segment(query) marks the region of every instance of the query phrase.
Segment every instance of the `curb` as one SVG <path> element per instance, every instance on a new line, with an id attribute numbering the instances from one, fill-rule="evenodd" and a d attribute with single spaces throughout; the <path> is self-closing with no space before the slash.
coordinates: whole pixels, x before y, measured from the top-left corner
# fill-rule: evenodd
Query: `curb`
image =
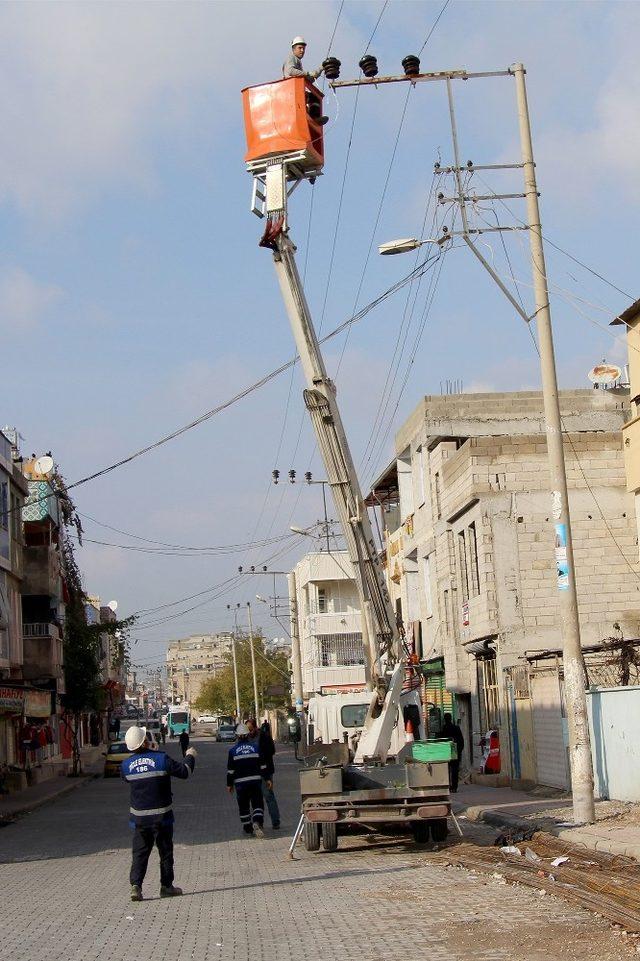
<path id="1" fill-rule="evenodd" d="M 551 824 L 546 820 L 526 819 L 498 810 L 479 807 L 470 807 L 457 813 L 464 813 L 470 821 L 480 821 L 495 827 L 520 831 L 543 831 L 554 836 L 563 841 L 591 850 L 616 856 L 624 856 L 640 861 L 640 829 L 638 833 L 638 841 L 634 843 L 625 842 L 594 833 L 588 826 L 562 827 Z"/>
<path id="2" fill-rule="evenodd" d="M 30 801 L 26 801 L 22 807 L 15 809 L 12 812 L 5 814 L 0 813 L 0 826 L 8 825 L 32 812 L 69 794 L 99 777 L 98 774 L 93 773 L 75 779 L 70 783 L 61 786 L 60 790 L 41 798 Z"/>

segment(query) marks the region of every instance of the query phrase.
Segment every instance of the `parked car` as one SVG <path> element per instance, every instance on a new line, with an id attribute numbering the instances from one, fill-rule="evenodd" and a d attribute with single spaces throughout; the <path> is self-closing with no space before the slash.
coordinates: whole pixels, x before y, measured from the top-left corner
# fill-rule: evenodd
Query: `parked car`
<path id="1" fill-rule="evenodd" d="M 225 724 L 220 724 L 215 738 L 217 742 L 236 742 L 236 729 L 235 725 Z"/>
<path id="2" fill-rule="evenodd" d="M 201 714 L 198 719 L 198 723 L 205 724 L 213 724 L 217 723 L 217 716 L 210 714 Z"/>
<path id="3" fill-rule="evenodd" d="M 132 755 L 124 741 L 115 741 L 110 744 L 107 751 L 105 752 L 104 777 L 119 776 L 121 762 Z"/>

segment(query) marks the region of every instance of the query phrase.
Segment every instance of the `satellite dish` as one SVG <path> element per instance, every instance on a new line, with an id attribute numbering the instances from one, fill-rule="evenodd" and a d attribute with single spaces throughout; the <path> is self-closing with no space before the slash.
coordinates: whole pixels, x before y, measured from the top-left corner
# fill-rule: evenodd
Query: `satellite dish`
<path id="1" fill-rule="evenodd" d="M 110 600 L 112 601 L 108 602 L 107 607 L 112 610 L 111 611 L 115 613 L 116 612 L 118 607 L 118 603 L 117 600 Z"/>
<path id="2" fill-rule="evenodd" d="M 621 378 L 622 372 L 621 368 L 616 365 L 603 362 L 604 363 L 594 366 L 588 374 L 589 380 L 595 384 L 604 385 L 613 384 Z"/>
<path id="3" fill-rule="evenodd" d="M 34 471 L 41 476 L 47 476 L 53 469 L 54 465 L 54 461 L 52 457 L 47 455 L 45 455 L 36 459 L 33 466 Z"/>

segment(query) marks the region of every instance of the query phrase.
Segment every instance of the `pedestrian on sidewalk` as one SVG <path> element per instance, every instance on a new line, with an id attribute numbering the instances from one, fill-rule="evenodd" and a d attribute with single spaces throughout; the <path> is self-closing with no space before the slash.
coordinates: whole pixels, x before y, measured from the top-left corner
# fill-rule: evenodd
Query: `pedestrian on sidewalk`
<path id="1" fill-rule="evenodd" d="M 249 739 L 250 732 L 247 724 L 241 723 L 236 727 L 237 743 L 229 750 L 227 774 L 227 790 L 231 793 L 236 792 L 240 819 L 244 832 L 260 838 L 264 837 L 263 825 L 264 817 L 262 783 L 264 779 L 269 789 L 272 785 L 266 775 L 267 764 L 260 752 L 258 743 L 254 743 Z"/>
<path id="2" fill-rule="evenodd" d="M 441 732 L 442 737 L 448 739 L 454 743 L 456 748 L 456 758 L 449 761 L 449 771 L 450 791 L 454 793 L 458 791 L 459 772 L 461 757 L 465 742 L 460 726 L 452 721 L 452 715 L 449 713 L 444 713 L 444 723 Z"/>
<path id="3" fill-rule="evenodd" d="M 184 757 L 189 746 L 189 735 L 187 731 L 182 731 L 179 736 L 179 742 L 183 757 Z"/>
<path id="4" fill-rule="evenodd" d="M 268 780 L 263 779 L 262 784 L 263 799 L 266 803 L 273 829 L 278 830 L 280 826 L 280 815 L 278 803 L 273 788 L 273 779 L 275 771 L 274 758 L 276 750 L 269 723 L 265 720 L 259 729 L 255 720 L 251 718 L 246 722 L 250 732 L 250 740 L 257 745 L 260 754 L 266 763 L 265 775 Z M 267 787 L 267 782 L 271 782 L 271 787 Z"/>
<path id="5" fill-rule="evenodd" d="M 184 762 L 175 761 L 166 753 L 150 748 L 144 728 L 132 725 L 125 734 L 125 743 L 132 754 L 121 763 L 121 776 L 130 786 L 130 824 L 134 830 L 132 845 L 132 861 L 130 875 L 131 901 L 143 901 L 142 888 L 150 855 L 155 843 L 158 849 L 160 860 L 160 898 L 182 895 L 182 890 L 174 885 L 173 831 L 174 817 L 172 806 L 171 776 L 186 780 L 194 770 L 196 754 L 195 748 L 187 748 Z"/>

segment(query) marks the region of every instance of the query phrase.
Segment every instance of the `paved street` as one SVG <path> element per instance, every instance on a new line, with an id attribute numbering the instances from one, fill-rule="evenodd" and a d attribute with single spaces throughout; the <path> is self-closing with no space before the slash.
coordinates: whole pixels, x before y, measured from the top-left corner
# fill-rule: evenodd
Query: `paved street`
<path id="1" fill-rule="evenodd" d="M 296 761 L 284 748 L 278 752 L 276 788 L 283 812 L 283 830 L 259 840 L 240 835 L 235 800 L 224 791 L 226 747 L 202 740 L 196 775 L 190 782 L 175 782 L 176 836 L 176 882 L 186 890 L 183 899 L 159 900 L 158 858 L 154 851 L 141 905 L 128 901 L 129 831 L 127 824 L 127 788 L 116 779 L 92 781 L 69 795 L 0 830 L 1 954 L 6 961 L 223 961 L 383 961 L 507 961 L 546 961 L 550 958 L 620 960 L 632 955 L 604 922 L 561 901 L 527 889 L 501 885 L 498 880 L 431 863 L 429 852 L 396 840 L 368 843 L 358 837 L 331 854 L 308 854 L 300 847 L 293 862 L 286 853 L 297 816 Z M 490 828 L 474 827 L 478 841 L 490 840 Z"/>

